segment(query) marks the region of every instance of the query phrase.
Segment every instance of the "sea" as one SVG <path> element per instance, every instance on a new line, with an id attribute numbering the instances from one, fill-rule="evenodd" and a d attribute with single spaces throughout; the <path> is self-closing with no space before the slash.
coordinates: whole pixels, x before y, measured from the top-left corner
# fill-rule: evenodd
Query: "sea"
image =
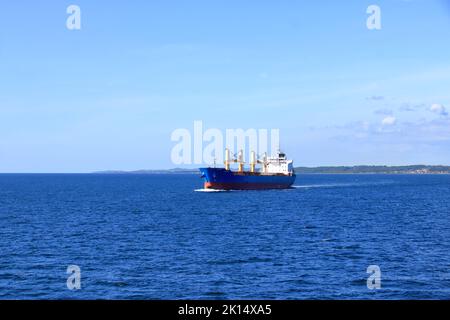
<path id="1" fill-rule="evenodd" d="M 0 179 L 0 299 L 363 299 L 450 299 L 450 175 L 298 175 L 294 187 L 286 190 L 211 192 L 203 189 L 200 174 L 1 174 Z"/>

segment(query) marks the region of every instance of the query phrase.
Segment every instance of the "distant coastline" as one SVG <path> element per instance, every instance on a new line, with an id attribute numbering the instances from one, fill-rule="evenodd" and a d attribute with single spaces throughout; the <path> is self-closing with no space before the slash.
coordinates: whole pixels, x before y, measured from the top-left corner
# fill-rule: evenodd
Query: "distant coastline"
<path id="1" fill-rule="evenodd" d="M 361 165 L 357 166 L 334 166 L 312 167 L 295 167 L 296 173 L 305 174 L 309 173 L 322 174 L 450 174 L 450 166 L 434 165 L 419 165 L 397 166 L 387 166 L 365 165 Z"/>
<path id="2" fill-rule="evenodd" d="M 296 167 L 294 171 L 298 174 L 450 174 L 450 166 L 434 165 L 419 165 L 397 166 L 357 165 L 359 166 L 331 166 L 309 167 Z M 93 174 L 195 174 L 199 173 L 198 169 L 191 169 L 173 168 L 175 169 L 159 170 L 142 170 L 130 171 L 110 170 L 93 172 Z"/>

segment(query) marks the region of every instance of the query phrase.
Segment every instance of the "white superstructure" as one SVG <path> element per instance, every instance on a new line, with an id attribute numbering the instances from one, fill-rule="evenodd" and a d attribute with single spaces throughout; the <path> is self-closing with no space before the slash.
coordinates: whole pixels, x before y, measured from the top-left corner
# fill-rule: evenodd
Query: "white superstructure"
<path id="1" fill-rule="evenodd" d="M 288 160 L 283 152 L 278 151 L 276 157 L 271 157 L 265 158 L 262 162 L 263 165 L 261 169 L 261 174 L 284 174 L 288 175 L 293 174 L 294 169 L 293 168 L 293 160 Z"/>

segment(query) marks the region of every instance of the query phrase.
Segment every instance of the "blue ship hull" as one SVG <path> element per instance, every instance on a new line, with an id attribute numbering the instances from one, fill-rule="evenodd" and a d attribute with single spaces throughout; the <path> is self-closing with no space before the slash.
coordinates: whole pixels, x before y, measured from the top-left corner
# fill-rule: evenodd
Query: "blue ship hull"
<path id="1" fill-rule="evenodd" d="M 262 175 L 258 173 L 244 172 L 238 172 L 222 169 L 224 168 L 199 168 L 205 181 L 205 189 L 230 190 L 244 190 L 267 189 L 285 189 L 292 186 L 296 178 L 295 174 L 291 175 Z"/>

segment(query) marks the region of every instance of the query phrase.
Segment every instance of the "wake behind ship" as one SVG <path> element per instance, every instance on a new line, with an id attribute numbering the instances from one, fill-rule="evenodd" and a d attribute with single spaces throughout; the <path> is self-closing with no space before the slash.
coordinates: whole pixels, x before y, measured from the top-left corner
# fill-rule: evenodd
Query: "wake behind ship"
<path id="1" fill-rule="evenodd" d="M 250 171 L 245 171 L 244 168 L 243 154 L 242 149 L 239 153 L 238 157 L 230 160 L 230 152 L 226 148 L 225 155 L 225 168 L 199 168 L 205 181 L 204 186 L 205 189 L 227 190 L 245 190 L 268 189 L 283 189 L 291 187 L 295 181 L 296 177 L 293 167 L 293 161 L 287 159 L 285 154 L 279 151 L 275 157 L 268 157 L 265 153 L 261 161 L 256 159 L 254 152 L 251 152 Z M 238 163 L 238 171 L 234 171 L 230 169 L 230 163 Z M 260 169 L 256 170 L 257 164 L 261 165 Z"/>

